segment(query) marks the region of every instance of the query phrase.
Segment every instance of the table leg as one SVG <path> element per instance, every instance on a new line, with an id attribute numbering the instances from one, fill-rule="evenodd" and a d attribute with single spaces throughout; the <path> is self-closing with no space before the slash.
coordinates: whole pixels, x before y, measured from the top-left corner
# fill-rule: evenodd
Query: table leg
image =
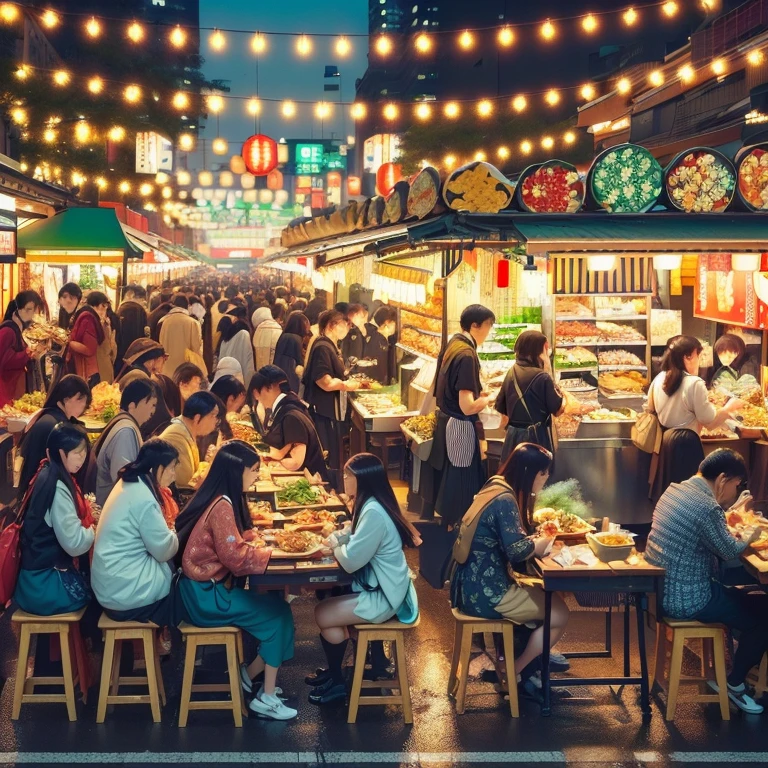
<path id="1" fill-rule="evenodd" d="M 551 712 L 551 691 L 550 672 L 549 668 L 550 658 L 551 626 L 552 598 L 552 592 L 548 590 L 545 593 L 545 610 L 543 630 L 542 676 L 542 686 L 543 704 L 541 710 L 541 716 L 546 717 L 550 716 Z"/>
<path id="2" fill-rule="evenodd" d="M 641 710 L 644 722 L 651 718 L 652 714 L 650 703 L 650 698 L 648 672 L 645 637 L 644 612 L 647 607 L 647 596 L 644 594 L 636 594 L 635 598 L 637 622 L 638 642 L 638 649 L 640 657 L 641 679 Z"/>
<path id="3" fill-rule="evenodd" d="M 630 677 L 630 620 L 631 600 L 630 595 L 626 595 L 624 601 L 624 677 Z"/>

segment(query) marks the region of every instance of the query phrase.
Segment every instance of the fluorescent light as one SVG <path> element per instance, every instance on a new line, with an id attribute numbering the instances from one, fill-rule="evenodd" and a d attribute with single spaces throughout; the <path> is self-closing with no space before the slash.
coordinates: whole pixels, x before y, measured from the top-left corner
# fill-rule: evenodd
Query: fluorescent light
<path id="1" fill-rule="evenodd" d="M 732 254 L 732 270 L 740 272 L 754 272 L 759 271 L 761 258 L 760 254 L 754 253 L 742 253 L 740 254 Z"/>
<path id="2" fill-rule="evenodd" d="M 593 272 L 608 271 L 615 269 L 616 263 L 616 255 L 612 254 L 601 254 L 599 255 L 590 255 L 587 260 L 588 266 L 588 270 Z"/>
<path id="3" fill-rule="evenodd" d="M 682 262 L 682 254 L 658 254 L 653 257 L 653 265 L 656 270 L 675 270 L 680 269 Z"/>

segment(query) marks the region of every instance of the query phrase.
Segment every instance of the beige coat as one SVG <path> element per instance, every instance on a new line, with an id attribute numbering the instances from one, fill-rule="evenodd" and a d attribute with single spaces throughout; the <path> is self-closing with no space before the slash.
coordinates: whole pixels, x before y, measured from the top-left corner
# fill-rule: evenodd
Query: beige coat
<path id="1" fill-rule="evenodd" d="M 179 453 L 179 462 L 176 472 L 176 487 L 188 487 L 191 479 L 198 467 L 200 462 L 199 451 L 195 440 L 181 418 L 172 419 L 170 424 L 160 435 L 161 439 L 165 440 L 175 447 Z"/>
<path id="2" fill-rule="evenodd" d="M 187 352 L 194 353 L 197 357 L 191 361 L 202 367 L 203 373 L 207 376 L 207 370 L 202 360 L 202 342 L 201 327 L 198 321 L 193 318 L 182 308 L 175 307 L 161 320 L 159 341 L 168 356 L 163 373 L 172 378 L 177 368 L 188 360 Z"/>
<path id="3" fill-rule="evenodd" d="M 102 323 L 105 336 L 104 341 L 97 348 L 96 354 L 101 383 L 102 382 L 112 383 L 114 379 L 114 368 L 117 352 L 117 348 L 115 331 L 111 328 L 111 324 L 108 320 Z"/>

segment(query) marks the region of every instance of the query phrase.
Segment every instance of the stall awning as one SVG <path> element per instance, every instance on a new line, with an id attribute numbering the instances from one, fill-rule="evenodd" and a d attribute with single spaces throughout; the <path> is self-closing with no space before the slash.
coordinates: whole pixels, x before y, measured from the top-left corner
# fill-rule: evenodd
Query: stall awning
<path id="1" fill-rule="evenodd" d="M 120 261 L 124 258 L 142 258 L 142 251 L 128 240 L 113 209 L 101 208 L 72 208 L 47 219 L 31 223 L 18 232 L 19 252 L 28 257 L 40 257 L 52 260 L 77 262 L 89 258 L 106 261 Z"/>

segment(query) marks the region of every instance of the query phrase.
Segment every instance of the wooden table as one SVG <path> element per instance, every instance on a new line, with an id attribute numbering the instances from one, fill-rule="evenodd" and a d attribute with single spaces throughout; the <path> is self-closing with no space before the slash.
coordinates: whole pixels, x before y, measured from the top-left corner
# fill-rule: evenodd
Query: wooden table
<path id="1" fill-rule="evenodd" d="M 268 586 L 275 587 L 298 586 L 313 589 L 322 589 L 337 586 L 352 584 L 352 575 L 343 570 L 336 560 L 331 556 L 321 559 L 279 559 L 271 560 L 264 574 L 249 576 L 250 586 L 259 587 Z"/>
<path id="2" fill-rule="evenodd" d="M 752 551 L 748 549 L 741 557 L 745 569 L 750 575 L 756 579 L 759 584 L 768 584 L 768 561 L 764 560 L 754 553 L 747 554 Z"/>
<path id="3" fill-rule="evenodd" d="M 624 645 L 624 662 L 623 675 L 618 677 L 580 678 L 562 678 L 567 686 L 582 685 L 620 685 L 639 684 L 641 691 L 641 709 L 644 721 L 651 717 L 647 658 L 646 653 L 644 612 L 647 608 L 647 594 L 657 592 L 665 573 L 664 569 L 650 565 L 641 558 L 638 564 L 631 565 L 624 561 L 600 562 L 591 567 L 579 566 L 563 567 L 549 557 L 536 560 L 536 566 L 544 581 L 545 607 L 542 665 L 542 682 L 543 704 L 541 711 L 542 716 L 549 716 L 551 712 L 551 682 L 549 669 L 550 653 L 552 592 L 607 592 L 626 595 Z M 638 641 L 641 673 L 639 677 L 632 677 L 630 671 L 629 608 L 633 603 L 636 610 Z"/>

